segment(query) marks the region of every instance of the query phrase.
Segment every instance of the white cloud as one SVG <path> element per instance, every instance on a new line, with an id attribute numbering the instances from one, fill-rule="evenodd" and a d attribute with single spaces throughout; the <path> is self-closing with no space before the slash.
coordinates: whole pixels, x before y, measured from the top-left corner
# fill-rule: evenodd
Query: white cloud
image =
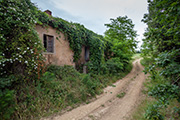
<path id="1" fill-rule="evenodd" d="M 132 20 L 135 25 L 135 28 L 140 36 L 137 38 L 140 40 L 142 39 L 145 27 L 146 27 L 145 24 L 141 23 L 141 19 L 143 18 L 143 14 L 147 12 L 147 1 L 145 0 L 45 0 L 49 3 L 51 3 L 52 9 L 54 10 L 53 13 L 59 14 L 58 15 L 58 17 L 64 17 L 61 15 L 65 13 L 57 13 L 63 11 L 67 14 L 64 19 L 68 20 L 69 21 L 78 22 L 84 25 L 89 29 L 93 30 L 96 33 L 102 34 L 105 32 L 106 28 L 103 24 L 110 23 L 110 18 L 115 18 L 119 16 L 123 16 L 126 15 Z M 46 1 L 38 0 L 32 0 L 37 2 L 41 1 L 41 4 Z M 46 5 L 48 9 L 48 5 Z"/>

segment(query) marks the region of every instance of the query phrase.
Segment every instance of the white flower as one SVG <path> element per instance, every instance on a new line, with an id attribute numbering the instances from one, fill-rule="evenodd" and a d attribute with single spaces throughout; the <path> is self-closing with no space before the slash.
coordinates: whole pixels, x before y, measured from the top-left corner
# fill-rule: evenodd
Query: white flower
<path id="1" fill-rule="evenodd" d="M 29 47 L 26 48 L 29 49 Z"/>
<path id="2" fill-rule="evenodd" d="M 25 63 L 28 63 L 28 61 L 25 61 Z"/>
<path id="3" fill-rule="evenodd" d="M 20 50 L 20 48 L 16 48 L 19 50 Z"/>

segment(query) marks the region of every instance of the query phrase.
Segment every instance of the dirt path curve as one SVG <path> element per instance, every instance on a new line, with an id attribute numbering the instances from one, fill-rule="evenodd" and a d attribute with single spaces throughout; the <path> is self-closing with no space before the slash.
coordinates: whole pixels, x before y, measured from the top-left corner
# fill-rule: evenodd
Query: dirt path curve
<path id="1" fill-rule="evenodd" d="M 96 97 L 98 99 L 88 104 L 84 105 L 81 106 L 60 116 L 57 116 L 50 119 L 57 120 L 126 120 L 134 109 L 136 105 L 139 101 L 140 99 L 140 95 L 143 83 L 144 79 L 145 81 L 145 76 L 143 72 L 142 73 L 143 67 L 140 63 L 140 59 L 133 61 L 133 68 L 131 72 L 124 78 L 118 81 L 113 85 L 115 86 L 110 86 L 104 89 L 104 93 L 101 95 Z M 116 96 L 121 93 L 125 93 L 125 97 L 119 98 Z"/>

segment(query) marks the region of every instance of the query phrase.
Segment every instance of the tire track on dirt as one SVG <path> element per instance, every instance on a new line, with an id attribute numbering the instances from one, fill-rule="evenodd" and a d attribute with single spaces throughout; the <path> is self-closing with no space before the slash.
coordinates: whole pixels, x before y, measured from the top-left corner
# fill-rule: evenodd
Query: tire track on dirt
<path id="1" fill-rule="evenodd" d="M 94 120 L 98 119 L 107 120 L 124 120 L 130 113 L 132 111 L 138 100 L 145 77 L 144 73 L 142 72 L 143 68 L 141 64 L 140 63 L 140 59 L 133 61 L 133 68 L 131 72 L 124 78 L 118 81 L 113 85 L 117 86 L 115 87 L 110 86 L 104 89 L 104 93 L 102 95 L 98 96 L 97 95 L 97 100 L 85 105 L 81 105 L 80 107 L 76 108 L 71 111 L 67 112 L 62 115 L 51 118 L 43 119 L 46 120 Z M 124 97 L 120 99 L 116 97 L 119 92 L 126 92 L 125 96 Z"/>

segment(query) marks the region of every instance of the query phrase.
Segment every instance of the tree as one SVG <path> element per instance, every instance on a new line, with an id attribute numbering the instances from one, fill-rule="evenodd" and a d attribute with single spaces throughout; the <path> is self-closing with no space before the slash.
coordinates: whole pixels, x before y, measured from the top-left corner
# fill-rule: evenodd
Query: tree
<path id="1" fill-rule="evenodd" d="M 113 53 L 113 57 L 118 57 L 122 60 L 130 60 L 131 57 L 135 50 L 136 46 L 137 43 L 135 39 L 137 36 L 137 34 L 135 30 L 134 29 L 134 24 L 133 24 L 131 19 L 127 19 L 129 18 L 127 16 L 123 17 L 120 16 L 115 19 L 111 19 L 110 18 L 111 22 L 110 24 L 105 24 L 105 25 L 108 29 L 105 33 L 105 37 L 107 41 L 111 42 L 112 46 L 111 47 L 111 52 Z"/>
<path id="2" fill-rule="evenodd" d="M 168 78 L 173 82 L 171 83 L 177 83 L 177 85 L 180 78 L 180 53 L 179 55 L 180 49 L 179 51 L 180 45 L 180 16 L 180 1 L 178 0 L 150 0 L 148 1 L 149 5 L 148 10 L 149 8 L 149 13 L 144 15 L 144 19 L 141 21 L 144 21 L 148 26 L 148 27 L 144 35 L 145 35 L 146 38 L 142 41 L 144 41 L 142 48 L 143 46 L 143 52 L 144 56 L 148 56 L 150 55 L 155 62 L 156 66 L 162 68 L 158 70 L 160 70 L 161 74 Z"/>
<path id="3" fill-rule="evenodd" d="M 148 28 L 145 34 L 146 38 L 144 41 L 144 44 L 149 44 L 149 46 L 145 45 L 147 48 L 153 47 L 153 54 L 156 58 L 157 56 L 157 54 L 162 52 L 180 48 L 180 41 L 179 43 L 180 37 L 180 16 L 179 18 L 180 12 L 180 1 L 178 0 L 154 0 L 152 1 L 150 0 L 148 1 L 149 5 L 149 14 L 145 14 L 144 17 L 143 21 L 148 25 Z"/>

